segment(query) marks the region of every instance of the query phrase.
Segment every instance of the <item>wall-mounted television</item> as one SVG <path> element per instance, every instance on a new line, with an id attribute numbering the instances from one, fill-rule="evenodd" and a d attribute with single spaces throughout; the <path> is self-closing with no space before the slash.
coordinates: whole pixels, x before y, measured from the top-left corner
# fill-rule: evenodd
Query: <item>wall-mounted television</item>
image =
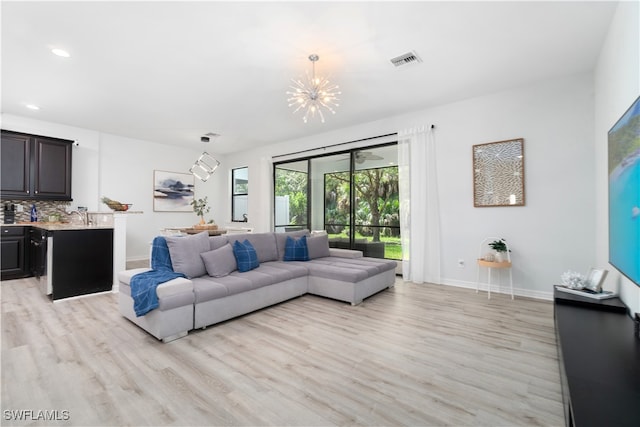
<path id="1" fill-rule="evenodd" d="M 623 274 L 640 287 L 640 96 L 635 101 L 608 132 L 608 162 L 609 184 L 609 262 Z"/>

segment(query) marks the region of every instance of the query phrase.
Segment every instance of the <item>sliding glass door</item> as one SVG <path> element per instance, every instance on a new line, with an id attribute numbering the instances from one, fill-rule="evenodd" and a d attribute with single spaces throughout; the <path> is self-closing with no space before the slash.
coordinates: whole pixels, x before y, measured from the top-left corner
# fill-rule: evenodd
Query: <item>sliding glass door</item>
<path id="1" fill-rule="evenodd" d="M 351 247 L 352 220 L 351 209 L 351 167 L 350 152 L 314 158 L 310 160 L 312 167 L 314 184 L 312 188 L 313 214 L 312 223 L 316 229 L 324 230 L 328 233 L 331 247 L 347 249 Z"/>
<path id="2" fill-rule="evenodd" d="M 304 160 L 278 164 L 274 168 L 275 183 L 274 187 L 275 191 L 275 220 L 274 222 L 276 231 L 290 231 L 309 228 L 309 174 L 308 172 L 309 168 L 308 161 Z"/>
<path id="3" fill-rule="evenodd" d="M 391 144 L 347 151 L 340 153 L 275 164 L 275 179 L 276 231 L 286 231 L 301 228 L 313 230 L 326 230 L 331 247 L 360 250 L 366 256 L 401 260 L 397 158 L 397 145 Z"/>
<path id="4" fill-rule="evenodd" d="M 365 256 L 394 259 L 401 260 L 398 181 L 397 152 L 397 145 L 361 150 L 353 153 L 354 161 L 352 180 L 354 191 L 354 224 L 355 238 L 353 248 L 362 250 Z"/>

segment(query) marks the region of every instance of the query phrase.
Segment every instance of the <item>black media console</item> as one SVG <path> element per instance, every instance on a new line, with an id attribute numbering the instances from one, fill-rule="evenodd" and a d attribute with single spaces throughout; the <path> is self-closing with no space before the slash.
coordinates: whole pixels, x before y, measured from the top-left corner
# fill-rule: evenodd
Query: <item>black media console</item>
<path id="1" fill-rule="evenodd" d="M 597 300 L 556 291 L 554 291 L 554 308 L 556 332 L 566 425 L 579 427 L 590 426 L 631 426 L 636 427 L 640 426 L 640 339 L 634 337 L 634 322 L 627 313 L 627 309 L 620 299 L 616 298 Z"/>

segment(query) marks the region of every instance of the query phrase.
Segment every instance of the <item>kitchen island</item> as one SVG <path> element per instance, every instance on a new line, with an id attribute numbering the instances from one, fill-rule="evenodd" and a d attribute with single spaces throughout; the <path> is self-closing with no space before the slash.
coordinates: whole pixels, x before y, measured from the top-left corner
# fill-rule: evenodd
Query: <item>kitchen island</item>
<path id="1" fill-rule="evenodd" d="M 21 222 L 2 225 L 4 250 L 2 261 L 2 280 L 23 277 L 36 276 L 44 292 L 56 299 L 105 291 L 118 292 L 117 273 L 126 269 L 126 252 L 127 218 L 133 214 L 142 214 L 141 210 L 125 212 L 88 212 L 84 215 L 73 212 L 64 219 L 68 222 Z M 111 264 L 111 280 L 108 286 L 102 276 L 107 262 Z M 54 257 L 57 261 L 55 271 L 56 283 L 60 278 L 60 284 L 56 292 L 53 282 Z M 60 245 L 70 246 L 60 252 L 47 250 L 54 247 L 60 249 Z M 75 280 L 73 274 L 84 276 L 75 284 L 67 284 Z M 91 280 L 101 283 L 94 285 L 81 282 Z M 99 272 L 99 280 L 92 276 L 94 270 Z M 18 237 L 22 237 L 24 243 L 16 242 Z M 108 251 L 108 239 L 112 249 Z M 22 247 L 26 247 L 25 251 L 18 251 Z"/>
<path id="2" fill-rule="evenodd" d="M 41 289 L 54 300 L 112 290 L 113 282 L 113 263 L 114 231 L 112 226 L 106 226 L 35 223 L 30 227 L 32 249 L 31 258 L 32 271 L 40 283 Z"/>

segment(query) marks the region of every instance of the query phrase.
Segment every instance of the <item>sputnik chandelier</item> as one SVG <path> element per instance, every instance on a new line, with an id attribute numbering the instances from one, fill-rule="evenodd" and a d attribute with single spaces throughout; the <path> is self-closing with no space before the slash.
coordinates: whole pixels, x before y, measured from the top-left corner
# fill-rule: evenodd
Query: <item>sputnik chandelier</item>
<path id="1" fill-rule="evenodd" d="M 319 55 L 313 54 L 308 58 L 312 63 L 312 74 L 306 73 L 306 80 L 298 79 L 291 79 L 294 85 L 290 86 L 291 91 L 287 91 L 289 107 L 295 107 L 294 114 L 300 110 L 304 111 L 303 121 L 307 123 L 309 119 L 318 116 L 323 124 L 325 120 L 322 108 L 326 109 L 333 114 L 335 114 L 334 108 L 340 105 L 335 101 L 339 101 L 337 96 L 342 93 L 338 90 L 339 86 L 331 83 L 327 78 L 315 76 L 315 64 L 319 59 Z"/>

